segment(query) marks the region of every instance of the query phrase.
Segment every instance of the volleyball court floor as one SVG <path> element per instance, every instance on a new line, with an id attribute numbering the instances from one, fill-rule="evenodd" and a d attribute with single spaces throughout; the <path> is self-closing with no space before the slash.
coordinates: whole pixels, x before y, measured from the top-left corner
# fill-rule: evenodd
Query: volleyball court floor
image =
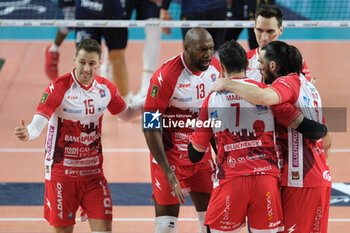
<path id="1" fill-rule="evenodd" d="M 50 227 L 43 217 L 44 148 L 45 132 L 33 142 L 22 142 L 17 140 L 13 133 L 16 126 L 23 120 L 28 124 L 31 120 L 37 105 L 49 81 L 44 74 L 44 59 L 43 54 L 48 42 L 38 41 L 0 41 L 0 58 L 6 58 L 5 63 L 0 73 L 0 144 L 0 232 L 52 232 Z M 113 232 L 154 232 L 154 211 L 151 200 L 151 192 L 148 150 L 142 132 L 141 118 L 129 123 L 122 123 L 106 112 L 103 122 L 104 171 L 112 191 L 114 207 Z M 321 94 L 324 107 L 338 107 L 344 109 L 348 114 L 350 94 L 349 90 L 350 82 L 348 74 L 350 42 L 332 41 L 313 42 L 292 41 L 301 51 L 309 66 L 312 75 L 317 77 L 316 86 Z M 346 116 L 342 116 L 338 119 L 334 115 L 330 121 L 339 126 L 337 130 L 343 132 L 333 132 L 332 152 L 328 160 L 334 184 L 332 192 L 332 206 L 330 207 L 329 228 L 329 233 L 345 233 L 350 231 L 350 146 L 348 142 L 350 137 L 347 125 L 348 121 Z M 130 41 L 127 48 L 126 56 L 131 90 L 136 93 L 140 85 L 142 69 L 142 59 L 143 42 Z M 198 232 L 197 216 L 193 206 L 189 203 L 181 208 L 178 226 L 180 233 L 189 232 Z M 73 62 L 75 47 L 72 41 L 65 41 L 60 49 L 59 75 L 69 72 L 73 67 Z M 174 42 L 162 42 L 160 59 L 159 64 L 183 51 L 181 41 Z M 77 222 L 74 232 L 89 232 L 88 223 Z M 247 48 L 246 42 L 241 43 Z"/>

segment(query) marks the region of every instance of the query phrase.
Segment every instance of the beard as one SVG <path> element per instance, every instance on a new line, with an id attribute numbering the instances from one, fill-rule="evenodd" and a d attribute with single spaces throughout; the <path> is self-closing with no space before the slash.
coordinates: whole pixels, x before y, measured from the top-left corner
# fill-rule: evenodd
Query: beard
<path id="1" fill-rule="evenodd" d="M 264 83 L 267 84 L 272 84 L 275 79 L 277 78 L 275 74 L 271 71 L 269 70 L 271 69 L 267 69 L 266 71 L 265 69 L 265 75 L 262 74 L 264 79 Z"/>

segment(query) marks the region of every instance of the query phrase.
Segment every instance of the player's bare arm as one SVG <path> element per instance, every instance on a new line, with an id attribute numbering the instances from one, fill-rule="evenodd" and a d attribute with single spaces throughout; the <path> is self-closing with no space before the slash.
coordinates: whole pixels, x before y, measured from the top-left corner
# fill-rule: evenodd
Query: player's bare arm
<path id="1" fill-rule="evenodd" d="M 144 133 L 147 144 L 153 156 L 157 162 L 161 167 L 175 195 L 179 201 L 180 202 L 184 204 L 185 200 L 185 196 L 182 192 L 180 184 L 175 174 L 171 169 L 165 153 L 164 146 L 162 140 L 162 135 L 160 130 L 147 130 L 145 129 Z"/>
<path id="2" fill-rule="evenodd" d="M 213 86 L 212 91 L 224 91 L 224 90 L 233 92 L 238 95 L 242 98 L 253 104 L 266 105 L 274 105 L 279 103 L 279 98 L 276 92 L 273 90 L 269 88 L 262 88 L 255 86 L 241 83 L 230 80 L 230 79 L 221 78 L 214 82 Z"/>

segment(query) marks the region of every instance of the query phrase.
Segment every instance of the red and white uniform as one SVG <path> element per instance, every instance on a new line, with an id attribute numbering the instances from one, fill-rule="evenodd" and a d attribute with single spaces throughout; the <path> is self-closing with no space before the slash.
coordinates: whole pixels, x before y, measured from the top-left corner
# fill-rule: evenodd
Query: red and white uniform
<path id="1" fill-rule="evenodd" d="M 214 131 L 218 143 L 217 166 L 217 184 L 212 194 L 206 217 L 206 223 L 217 232 L 237 232 L 245 223 L 245 217 L 248 216 L 251 229 L 272 232 L 283 230 L 280 190 L 278 183 L 278 178 L 280 174 L 278 159 L 275 146 L 274 117 L 271 109 L 266 106 L 254 105 L 244 100 L 234 93 L 228 92 L 213 92 L 204 102 L 201 109 L 199 120 L 203 122 L 214 121 L 209 130 L 205 128 L 197 128 L 190 139 L 193 145 L 203 149 L 207 147 L 212 134 Z M 247 78 L 238 79 L 233 80 L 251 85 L 264 86 Z M 217 121 L 222 123 L 217 125 Z"/>
<path id="2" fill-rule="evenodd" d="M 331 177 L 329 168 L 326 161 L 326 157 L 322 143 L 322 139 L 316 141 L 305 138 L 299 133 L 289 128 L 287 129 L 279 124 L 275 127 L 278 134 L 277 141 L 283 156 L 283 164 L 281 185 L 285 187 L 282 194 L 286 230 L 293 226 L 297 231 L 302 229 L 308 232 L 326 232 L 327 224 L 331 185 Z M 281 77 L 275 80 L 269 87 L 278 94 L 281 103 L 289 102 L 296 108 L 300 110 L 306 118 L 319 122 L 324 122 L 321 98 L 316 88 L 302 75 L 290 74 L 287 76 Z M 287 115 L 283 118 L 279 118 L 281 122 L 287 125 L 291 116 Z M 299 198 L 303 199 L 302 204 Z M 310 192 L 315 194 L 310 196 Z M 310 206 L 305 206 L 306 202 Z"/>
<path id="3" fill-rule="evenodd" d="M 208 69 L 202 72 L 194 72 L 189 69 L 184 59 L 184 55 L 181 54 L 165 62 L 154 74 L 150 82 L 150 85 L 145 104 L 145 111 L 161 111 L 163 123 L 162 131 L 164 148 L 170 165 L 175 172 L 183 188 L 189 191 L 206 192 L 211 192 L 212 188 L 211 176 L 214 171 L 214 165 L 209 147 L 204 159 L 198 164 L 194 164 L 189 160 L 188 155 L 187 146 L 191 135 L 194 130 L 189 124 L 188 127 L 179 127 L 178 122 L 186 122 L 197 118 L 199 114 L 199 110 L 204 100 L 209 93 L 215 80 L 220 77 L 220 65 L 218 60 L 213 57 Z M 173 204 L 178 203 L 177 198 L 170 194 L 172 191 L 164 175 L 156 161 L 151 154 L 151 171 L 154 196 L 159 204 Z M 194 180 L 193 174 L 198 172 L 203 169 L 207 169 L 207 175 L 197 177 L 202 178 L 204 183 L 200 183 L 199 180 L 186 182 L 186 178 L 190 178 Z"/>
<path id="4" fill-rule="evenodd" d="M 248 66 L 246 72 L 247 77 L 248 77 L 258 82 L 263 82 L 263 78 L 260 72 L 259 67 L 260 63 L 258 60 L 260 52 L 259 53 L 259 48 L 257 48 L 247 52 Z M 310 81 L 311 79 L 309 69 L 305 61 L 304 59 L 303 64 L 302 72 L 307 79 L 308 80 Z"/>
<path id="5" fill-rule="evenodd" d="M 120 96 L 117 89 L 111 82 L 104 78 L 95 75 L 93 82 L 89 86 L 85 86 L 79 83 L 75 77 L 73 71 L 53 81 L 46 89 L 36 112 L 49 120 L 46 140 L 45 173 L 46 185 L 47 189 L 45 195 L 45 216 L 53 226 L 64 226 L 74 224 L 75 212 L 82 200 L 89 200 L 89 203 L 83 206 L 91 218 L 104 218 L 111 219 L 112 213 L 112 205 L 109 191 L 103 173 L 102 165 L 103 161 L 101 139 L 101 127 L 103 115 L 107 108 L 113 115 L 121 112 L 126 108 L 126 104 Z M 83 199 L 80 192 L 85 189 L 90 191 L 84 191 Z M 74 193 L 80 193 L 81 199 L 74 195 Z M 93 195 L 100 195 L 101 198 L 92 198 Z M 89 208 L 95 205 L 94 210 Z M 101 207 L 106 209 L 96 209 Z"/>

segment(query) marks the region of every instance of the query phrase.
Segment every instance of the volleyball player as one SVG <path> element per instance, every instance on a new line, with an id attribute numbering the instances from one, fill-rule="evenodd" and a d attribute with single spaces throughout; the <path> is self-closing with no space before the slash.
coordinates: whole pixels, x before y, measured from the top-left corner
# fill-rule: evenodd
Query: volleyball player
<path id="1" fill-rule="evenodd" d="M 151 153 L 150 159 L 153 194 L 155 205 L 156 220 L 155 233 L 176 233 L 180 204 L 185 202 L 185 193 L 189 193 L 197 212 L 200 225 L 201 233 L 206 233 L 206 229 L 203 224 L 212 188 L 212 179 L 215 170 L 215 166 L 211 156 L 211 151 L 208 147 L 204 160 L 194 165 L 189 161 L 187 147 L 193 128 L 189 126 L 164 125 L 160 128 L 152 129 L 144 129 L 145 138 Z M 146 98 L 145 109 L 146 113 L 153 114 L 155 120 L 157 116 L 172 122 L 187 122 L 197 118 L 198 110 L 206 96 L 210 93 L 211 85 L 220 75 L 220 68 L 218 60 L 213 56 L 214 50 L 214 43 L 212 37 L 205 29 L 197 27 L 187 31 L 184 42 L 184 52 L 165 62 L 153 75 Z"/>
<path id="2" fill-rule="evenodd" d="M 263 5 L 256 10 L 254 31 L 257 42 L 259 46 L 255 49 L 251 50 L 247 52 L 247 56 L 249 61 L 247 71 L 247 76 L 250 78 L 259 82 L 263 82 L 263 77 L 260 72 L 259 67 L 260 64 L 258 60 L 260 52 L 263 46 L 272 41 L 277 41 L 282 34 L 283 30 L 282 22 L 283 16 L 282 11 L 275 5 Z M 307 65 L 305 61 L 303 61 L 303 68 L 302 72 L 307 79 L 311 81 L 309 70 Z"/>
<path id="3" fill-rule="evenodd" d="M 128 120 L 140 114 L 143 104 L 127 106 L 116 87 L 111 82 L 104 78 L 96 75 L 100 64 L 101 54 L 101 48 L 98 42 L 92 39 L 85 39 L 78 45 L 75 58 L 75 68 L 70 72 L 54 80 L 45 90 L 32 121 L 27 127 L 22 120 L 20 127 L 15 127 L 15 134 L 19 140 L 28 141 L 36 139 L 42 132 L 48 123 L 45 151 L 45 187 L 44 216 L 57 233 L 69 233 L 73 232 L 77 210 L 80 205 L 87 215 L 92 233 L 104 232 L 112 233 L 112 200 L 102 166 L 103 160 L 101 138 L 102 120 L 104 112 L 107 108 L 113 116 L 117 114 L 119 119 Z"/>
<path id="4" fill-rule="evenodd" d="M 278 141 L 283 156 L 282 183 L 282 202 L 284 218 L 285 232 L 295 231 L 298 232 L 327 232 L 329 209 L 331 190 L 331 177 L 329 168 L 326 161 L 327 154 L 331 145 L 331 141 L 329 133 L 321 140 L 311 140 L 292 130 L 281 127 L 278 131 L 279 134 Z M 321 98 L 316 88 L 301 73 L 303 61 L 302 57 L 298 49 L 283 42 L 279 41 L 273 41 L 264 46 L 259 54 L 260 69 L 266 83 L 271 85 L 264 89 L 222 79 L 214 83 L 213 90 L 216 91 L 228 90 L 234 92 L 242 98 L 254 104 L 273 105 L 287 102 L 300 109 L 304 116 L 317 122 L 323 122 Z M 306 121 L 300 127 L 301 132 L 306 133 L 311 132 L 314 127 L 312 121 Z M 283 123 L 288 125 L 288 121 Z"/>

